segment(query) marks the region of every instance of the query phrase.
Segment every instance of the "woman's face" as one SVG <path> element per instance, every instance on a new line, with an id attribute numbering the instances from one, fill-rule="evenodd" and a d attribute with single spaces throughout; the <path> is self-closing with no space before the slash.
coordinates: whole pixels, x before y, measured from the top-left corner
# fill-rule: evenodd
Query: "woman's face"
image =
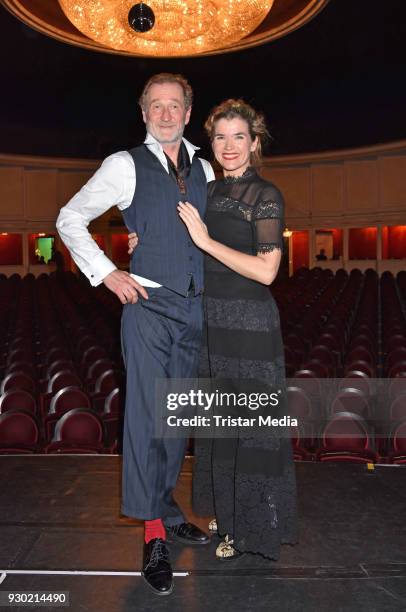
<path id="1" fill-rule="evenodd" d="M 239 176 L 243 174 L 246 169 L 250 164 L 251 153 L 257 149 L 258 140 L 257 136 L 253 141 L 250 135 L 247 122 L 239 116 L 231 119 L 221 119 L 216 122 L 214 130 L 214 137 L 212 142 L 212 146 L 215 157 L 222 167 L 224 175 Z"/>

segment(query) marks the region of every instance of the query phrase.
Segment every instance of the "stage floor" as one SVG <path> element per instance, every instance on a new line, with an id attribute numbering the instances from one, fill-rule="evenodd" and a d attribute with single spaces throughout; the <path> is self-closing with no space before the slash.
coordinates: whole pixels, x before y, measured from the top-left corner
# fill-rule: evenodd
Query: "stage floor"
<path id="1" fill-rule="evenodd" d="M 139 575 L 142 562 L 142 523 L 120 516 L 120 480 L 121 458 L 116 456 L 42 456 L 0 456 L 0 582 L 0 591 L 69 591 L 71 612 L 184 611 L 222 611 L 228 606 L 232 611 L 315 612 L 398 612 L 406 610 L 406 467 L 378 466 L 370 472 L 366 466 L 350 464 L 296 463 L 300 519 L 299 545 L 284 547 L 278 564 L 250 554 L 228 562 L 216 561 L 214 554 L 218 539 L 215 535 L 209 546 L 191 547 L 171 544 L 173 571 L 186 574 L 175 577 L 175 589 L 170 597 L 158 597 L 152 593 Z M 187 459 L 175 493 L 189 519 L 206 529 L 208 520 L 195 517 L 190 508 L 191 469 Z M 11 608 L 15 610 L 46 610 L 38 607 Z"/>

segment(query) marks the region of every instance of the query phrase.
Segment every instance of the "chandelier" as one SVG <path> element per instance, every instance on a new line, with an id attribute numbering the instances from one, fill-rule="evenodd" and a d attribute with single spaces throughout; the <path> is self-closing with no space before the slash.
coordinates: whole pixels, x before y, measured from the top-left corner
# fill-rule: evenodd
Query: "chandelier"
<path id="1" fill-rule="evenodd" d="M 173 56 L 189 56 L 224 49 L 244 38 L 255 30 L 271 10 L 274 0 L 148 0 L 148 6 L 141 1 L 136 6 L 134 0 L 58 0 L 61 7 L 67 17 L 80 32 L 97 43 L 114 50 L 139 55 L 168 57 Z"/>
<path id="2" fill-rule="evenodd" d="M 265 44 L 285 36 L 301 27 L 319 14 L 331 0 L 81 0 L 0 0 L 0 4 L 28 26 L 62 42 L 98 52 L 140 57 L 208 56 L 238 51 Z"/>

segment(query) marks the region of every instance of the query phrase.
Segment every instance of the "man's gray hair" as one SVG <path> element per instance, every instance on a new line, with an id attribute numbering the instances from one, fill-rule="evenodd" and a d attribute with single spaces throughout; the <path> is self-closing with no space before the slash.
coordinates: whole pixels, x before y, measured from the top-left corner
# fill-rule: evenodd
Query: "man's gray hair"
<path id="1" fill-rule="evenodd" d="M 183 90 L 185 106 L 186 110 L 192 106 L 193 98 L 193 92 L 191 87 L 186 78 L 179 74 L 165 73 L 158 73 L 160 74 L 153 75 L 145 84 L 139 100 L 139 104 L 144 112 L 146 110 L 148 93 L 151 86 L 155 84 L 174 83 L 179 85 Z"/>

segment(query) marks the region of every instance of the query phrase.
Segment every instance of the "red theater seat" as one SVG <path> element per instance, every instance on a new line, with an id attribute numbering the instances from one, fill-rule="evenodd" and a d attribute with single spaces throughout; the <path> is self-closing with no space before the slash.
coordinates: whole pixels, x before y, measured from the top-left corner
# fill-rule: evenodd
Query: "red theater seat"
<path id="1" fill-rule="evenodd" d="M 394 399 L 398 396 L 406 393 L 406 376 L 404 377 L 397 377 L 390 379 L 388 390 L 389 399 L 392 401 Z"/>
<path id="2" fill-rule="evenodd" d="M 82 384 L 77 374 L 69 370 L 62 370 L 62 371 L 55 373 L 49 381 L 48 381 L 46 393 L 40 394 L 40 412 L 43 418 L 45 417 L 49 410 L 51 401 L 54 396 L 58 391 L 67 387 L 74 387 L 80 389 Z"/>
<path id="3" fill-rule="evenodd" d="M 26 362 L 22 361 L 14 362 L 8 366 L 5 373 L 6 375 L 12 373 L 19 372 L 23 373 L 34 381 L 37 377 L 37 372 L 35 366 L 31 363 Z"/>
<path id="4" fill-rule="evenodd" d="M 338 386 L 339 390 L 347 388 L 352 388 L 357 389 L 363 393 L 366 398 L 369 398 L 375 395 L 375 389 L 373 384 L 370 378 L 365 375 L 365 373 L 354 371 L 349 371 L 344 378 L 340 379 Z"/>
<path id="5" fill-rule="evenodd" d="M 368 350 L 371 355 L 376 356 L 376 343 L 369 335 L 365 334 L 357 334 L 351 338 L 351 341 L 349 345 L 349 352 L 354 349 L 362 347 Z"/>
<path id="6" fill-rule="evenodd" d="M 371 416 L 371 408 L 367 398 L 361 390 L 357 388 L 346 387 L 339 390 L 333 400 L 330 409 L 331 414 L 347 412 L 359 415 L 365 418 Z"/>
<path id="7" fill-rule="evenodd" d="M 399 348 L 393 349 L 388 355 L 386 361 L 386 368 L 388 372 L 393 366 L 394 366 L 402 362 L 406 361 L 406 348 L 400 347 Z"/>
<path id="8" fill-rule="evenodd" d="M 81 388 L 81 381 L 77 375 L 77 374 L 69 370 L 63 370 L 54 374 L 48 382 L 47 393 L 54 393 L 64 388 L 68 387 L 72 387 Z"/>
<path id="9" fill-rule="evenodd" d="M 69 411 L 60 417 L 56 425 L 52 441 L 45 449 L 46 453 L 77 453 L 84 454 L 99 453 L 104 450 L 104 428 L 101 418 L 94 411 L 87 409 L 77 408 Z"/>
<path id="10" fill-rule="evenodd" d="M 35 417 L 31 412 L 16 409 L 12 409 L 0 415 L 0 454 L 31 454 L 37 452 L 39 443 L 40 436 L 38 424 Z"/>
<path id="11" fill-rule="evenodd" d="M 337 354 L 327 347 L 322 345 L 317 345 L 312 348 L 309 354 L 309 358 L 308 362 L 312 362 L 317 361 L 324 365 L 328 367 L 330 373 L 334 374 L 338 365 L 338 359 Z"/>
<path id="12" fill-rule="evenodd" d="M 388 461 L 393 464 L 406 464 L 406 419 L 402 420 L 402 421 L 395 424 L 392 430 L 390 440 L 390 447 L 391 449 L 388 455 Z"/>
<path id="13" fill-rule="evenodd" d="M 406 419 L 406 393 L 402 393 L 396 397 L 391 403 L 389 411 L 391 421 L 398 421 Z"/>
<path id="14" fill-rule="evenodd" d="M 44 431 L 47 441 L 51 439 L 54 431 L 55 425 L 61 415 L 75 408 L 89 408 L 90 410 L 91 404 L 88 395 L 81 390 L 75 387 L 67 387 L 58 391 L 51 400 L 49 411 L 44 423 Z"/>
<path id="15" fill-rule="evenodd" d="M 316 451 L 316 459 L 324 462 L 329 461 L 352 462 L 359 463 L 376 462 L 378 458 L 375 448 L 373 439 L 373 435 L 365 420 L 361 416 L 347 412 L 342 412 L 334 415 L 326 425 L 322 434 L 322 447 Z"/>
<path id="16" fill-rule="evenodd" d="M 351 371 L 360 371 L 365 373 L 365 375 L 371 378 L 374 378 L 376 373 L 373 365 L 362 360 L 358 360 L 354 361 L 345 363 L 344 371 L 344 375 L 347 375 Z"/>
<path id="17" fill-rule="evenodd" d="M 87 370 L 86 375 L 86 379 L 88 383 L 94 383 L 102 373 L 113 368 L 113 362 L 109 359 L 105 358 L 101 358 L 96 360 L 90 364 Z"/>
<path id="18" fill-rule="evenodd" d="M 398 348 L 406 348 L 406 335 L 404 334 L 394 333 L 396 334 L 391 335 L 388 339 L 384 341 L 384 344 L 388 352 L 390 352 L 395 349 Z"/>
<path id="19" fill-rule="evenodd" d="M 28 392 L 23 390 L 17 389 L 10 389 L 0 396 L 0 413 L 3 413 L 12 409 L 21 409 L 29 412 L 36 415 L 36 402 L 33 396 Z"/>
<path id="20" fill-rule="evenodd" d="M 295 372 L 294 376 L 291 380 L 292 386 L 297 386 L 303 389 L 309 397 L 319 399 L 321 394 L 321 385 L 320 381 L 317 377 L 317 373 L 312 370 L 307 369 L 303 369 Z"/>
<path id="21" fill-rule="evenodd" d="M 1 394 L 8 390 L 13 389 L 17 389 L 24 390 L 33 395 L 35 395 L 36 391 L 36 387 L 33 379 L 23 372 L 16 371 L 18 372 L 12 372 L 6 375 L 1 384 L 0 391 Z"/>
<path id="22" fill-rule="evenodd" d="M 90 408 L 90 401 L 86 393 L 76 387 L 68 387 L 61 389 L 56 393 L 52 399 L 50 406 L 49 414 L 55 414 L 60 415 L 70 409 L 79 407 L 83 408 L 87 407 Z"/>
<path id="23" fill-rule="evenodd" d="M 102 373 L 98 378 L 95 384 L 95 391 L 90 394 L 93 408 L 99 412 L 103 410 L 104 402 L 106 398 L 113 390 L 122 386 L 123 376 L 121 371 L 111 369 Z"/>
<path id="24" fill-rule="evenodd" d="M 304 363 L 303 370 L 307 370 L 313 372 L 315 378 L 327 378 L 331 377 L 333 373 L 330 365 L 317 359 L 310 359 Z M 294 375 L 297 376 L 297 373 Z"/>
<path id="25" fill-rule="evenodd" d="M 123 425 L 122 421 L 123 417 L 123 413 L 121 405 L 120 391 L 117 387 L 106 397 L 104 404 L 104 409 L 102 415 L 101 414 L 105 428 L 106 434 L 106 443 L 109 447 L 116 441 L 118 440 L 121 446 L 122 429 Z"/>
<path id="26" fill-rule="evenodd" d="M 33 363 L 34 356 L 32 350 L 29 348 L 22 348 L 20 349 L 14 349 L 9 352 L 7 360 L 8 364 L 11 364 L 18 361 L 25 361 L 29 363 Z"/>
<path id="27" fill-rule="evenodd" d="M 287 401 L 288 413 L 291 417 L 298 418 L 308 418 L 312 416 L 312 405 L 311 401 L 309 397 L 303 389 L 298 386 L 289 386 L 286 391 L 287 395 Z"/>
<path id="28" fill-rule="evenodd" d="M 83 373 L 86 373 L 90 365 L 97 360 L 107 358 L 107 355 L 105 350 L 99 346 L 93 345 L 86 349 L 81 359 L 81 369 Z"/>
<path id="29" fill-rule="evenodd" d="M 364 346 L 357 346 L 351 350 L 348 354 L 346 358 L 346 363 L 350 363 L 358 361 L 364 361 L 367 363 L 372 365 L 374 362 L 374 358 L 370 351 Z"/>
<path id="30" fill-rule="evenodd" d="M 305 429 L 299 422 L 297 426 L 291 426 L 290 429 L 293 452 L 294 461 L 304 461 L 313 459 L 313 455 L 308 449 L 308 440 L 307 436 L 305 432 Z"/>
<path id="31" fill-rule="evenodd" d="M 401 377 L 406 377 L 406 360 L 398 363 L 390 368 L 388 372 L 388 378 Z"/>
<path id="32" fill-rule="evenodd" d="M 72 360 L 56 360 L 49 364 L 48 365 L 46 370 L 45 377 L 47 381 L 53 377 L 57 373 L 65 370 L 69 370 L 74 372 L 75 370 Z"/>
<path id="33" fill-rule="evenodd" d="M 120 389 L 116 388 L 117 389 L 112 390 L 105 400 L 104 404 L 104 408 L 103 412 L 104 416 L 110 415 L 113 416 L 117 416 L 121 414 L 122 410 L 121 404 Z"/>
<path id="34" fill-rule="evenodd" d="M 59 347 L 55 347 L 48 351 L 45 357 L 46 364 L 49 365 L 56 361 L 70 361 L 71 359 L 69 352 L 67 349 Z"/>

